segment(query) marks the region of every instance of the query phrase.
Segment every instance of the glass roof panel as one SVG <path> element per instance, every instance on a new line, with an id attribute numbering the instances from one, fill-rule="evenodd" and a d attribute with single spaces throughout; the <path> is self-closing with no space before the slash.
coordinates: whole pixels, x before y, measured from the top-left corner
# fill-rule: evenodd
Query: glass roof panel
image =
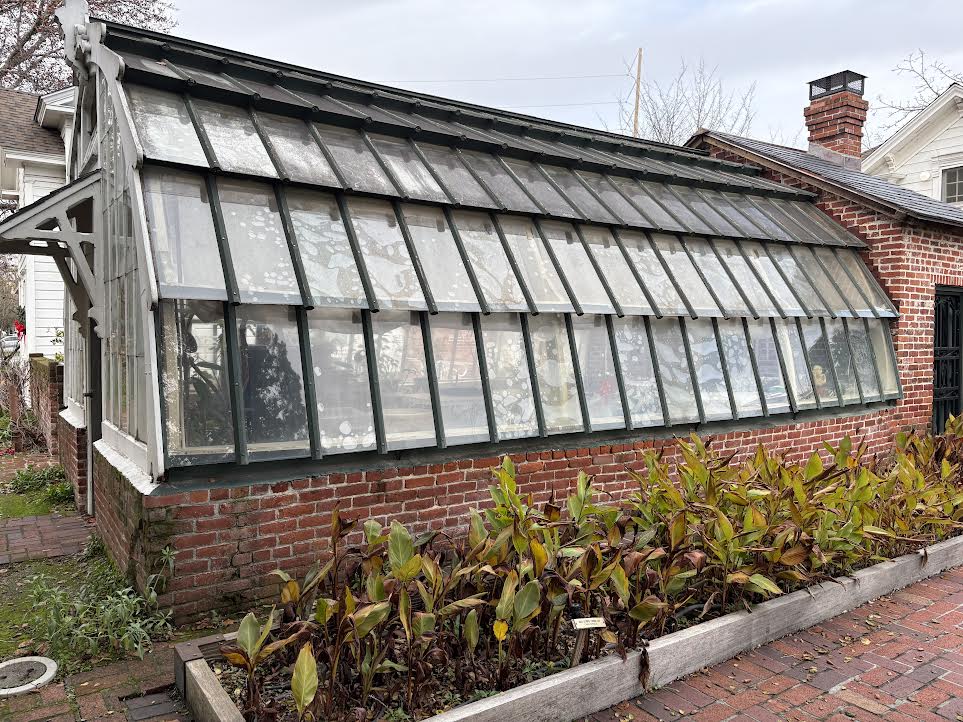
<path id="1" fill-rule="evenodd" d="M 522 311 L 529 309 L 523 293 L 510 264 L 490 216 L 486 214 L 456 210 L 453 214 L 454 222 L 483 293 L 490 309 L 494 311 Z"/>
<path id="2" fill-rule="evenodd" d="M 622 252 L 610 230 L 599 226 L 581 225 L 580 230 L 624 313 L 649 315 L 653 312 Z"/>
<path id="3" fill-rule="evenodd" d="M 619 231 L 619 235 L 631 260 L 661 312 L 666 315 L 687 315 L 688 311 L 644 234 L 632 231 Z"/>
<path id="4" fill-rule="evenodd" d="M 786 314 L 792 316 L 802 316 L 807 315 L 797 299 L 782 277 L 761 243 L 753 241 L 744 241 L 740 243 L 746 256 L 764 281 L 768 289 L 779 305 Z"/>
<path id="5" fill-rule="evenodd" d="M 618 219 L 614 218 L 582 184 L 573 172 L 566 168 L 542 164 L 541 166 L 555 181 L 570 200 L 578 206 L 578 210 L 588 219 L 604 223 L 619 223 Z"/>
<path id="6" fill-rule="evenodd" d="M 816 404 L 816 399 L 802 343 L 796 324 L 796 319 L 773 319 L 776 326 L 776 334 L 786 368 L 786 374 L 788 378 L 791 392 L 798 409 L 814 408 Z M 824 374 L 823 384 L 827 381 Z"/>
<path id="7" fill-rule="evenodd" d="M 457 202 L 464 205 L 486 207 L 491 208 L 497 205 L 475 179 L 452 148 L 419 142 L 418 146 L 422 151 L 435 172 L 442 180 Z"/>
<path id="8" fill-rule="evenodd" d="M 397 195 L 397 191 L 368 147 L 359 133 L 355 130 L 319 124 L 315 124 L 318 133 L 342 174 L 349 188 L 357 190 L 388 195 Z"/>
<path id="9" fill-rule="evenodd" d="M 448 203 L 449 199 L 414 150 L 411 144 L 405 139 L 369 134 L 369 138 L 388 166 L 395 179 L 408 196 L 424 200 L 431 200 Z"/>
<path id="10" fill-rule="evenodd" d="M 714 301 L 705 284 L 699 276 L 688 255 L 682 245 L 676 237 L 663 234 L 654 233 L 651 237 L 654 244 L 659 251 L 679 285 L 685 294 L 696 315 L 703 316 L 718 316 L 722 313 Z"/>
<path id="11" fill-rule="evenodd" d="M 870 339 L 863 321 L 849 319 L 844 321 L 847 327 L 855 368 L 865 401 L 875 401 L 880 399 L 880 393 L 879 382 L 876 375 L 874 356 Z"/>
<path id="12" fill-rule="evenodd" d="M 417 204 L 403 204 L 402 211 L 417 255 L 422 261 L 423 270 L 436 305 L 441 310 L 479 311 L 480 307 L 469 276 L 441 208 Z"/>
<path id="13" fill-rule="evenodd" d="M 696 423 L 700 420 L 696 403 L 693 382 L 686 355 L 680 320 L 676 318 L 664 318 L 662 319 L 651 319 L 650 324 L 654 340 L 656 357 L 664 391 L 667 409 L 671 424 Z"/>
<path id="14" fill-rule="evenodd" d="M 741 236 L 741 232 L 711 206 L 700 193 L 698 189 L 682 186 L 672 186 L 673 189 L 691 211 L 713 228 L 713 234 L 728 236 Z"/>
<path id="15" fill-rule="evenodd" d="M 493 314 L 480 316 L 487 369 L 498 435 L 500 440 L 537 436 L 539 432 L 524 338 L 519 316 L 515 314 Z"/>
<path id="16" fill-rule="evenodd" d="M 216 300 L 228 300 L 221 260 L 206 184 L 201 176 L 181 171 L 148 167 L 143 170 L 144 186 L 144 202 L 160 294 L 166 297 L 185 297 Z"/>
<path id="17" fill-rule="evenodd" d="M 576 172 L 596 194 L 598 194 L 608 207 L 619 216 L 619 223 L 635 226 L 651 227 L 653 223 L 645 217 L 615 188 L 607 177 L 600 174 L 580 170 Z"/>
<path id="18" fill-rule="evenodd" d="M 765 244 L 773 258 L 787 278 L 792 288 L 805 302 L 811 312 L 815 315 L 826 315 L 828 312 L 818 295 L 787 246 L 780 244 Z M 810 273 L 814 272 L 814 269 L 809 268 Z M 815 272 L 819 271 L 818 267 Z"/>
<path id="19" fill-rule="evenodd" d="M 715 333 L 711 319 L 688 320 L 684 323 L 692 355 L 696 378 L 706 421 L 727 420 L 733 418 L 733 414 Z M 740 372 L 746 375 L 744 367 Z"/>
<path id="20" fill-rule="evenodd" d="M 714 189 L 699 189 L 698 191 L 708 202 L 714 211 L 725 217 L 729 224 L 735 231 L 732 235 L 741 236 L 749 238 L 766 237 L 768 236 L 757 227 L 738 210 L 724 193 Z"/>
<path id="21" fill-rule="evenodd" d="M 774 337 L 770 319 L 747 319 L 752 350 L 766 402 L 767 409 L 770 414 L 784 413 L 791 411 L 778 351 Z M 733 376 L 734 393 L 736 384 Z"/>
<path id="22" fill-rule="evenodd" d="M 844 249 L 838 249 L 835 254 L 837 258 L 848 271 L 855 281 L 858 287 L 880 315 L 885 316 L 891 316 L 895 315 L 892 304 L 870 273 L 868 269 L 855 251 Z"/>
<path id="23" fill-rule="evenodd" d="M 741 319 L 718 320 L 719 337 L 727 367 L 735 406 L 740 419 L 762 415 L 762 406 L 744 327 Z M 778 371 L 778 358 L 776 370 Z"/>
<path id="24" fill-rule="evenodd" d="M 302 300 L 292 260 L 273 189 L 269 186 L 253 182 L 221 178 L 218 182 L 218 193 L 233 265 L 241 300 L 246 303 L 282 303 L 301 304 Z"/>
<path id="25" fill-rule="evenodd" d="M 134 85 L 125 85 L 136 131 L 148 158 L 177 162 L 207 167 L 208 162 L 183 98 L 173 93 Z"/>
<path id="26" fill-rule="evenodd" d="M 699 234 L 713 234 L 714 230 L 694 214 L 670 189 L 677 191 L 677 187 L 648 181 L 642 181 L 641 185 L 655 200 L 669 211 L 685 228 L 689 232 Z"/>
<path id="27" fill-rule="evenodd" d="M 440 406 L 446 443 L 450 445 L 489 441 L 489 432 L 474 331 L 471 315 L 464 313 L 440 313 L 430 317 L 429 321 L 432 345 L 433 362 L 437 377 Z"/>
<path id="28" fill-rule="evenodd" d="M 706 284 L 713 290 L 728 315 L 741 316 L 747 316 L 752 315 L 737 288 L 733 283 L 725 268 L 719 260 L 708 241 L 704 239 L 687 237 L 684 242 L 691 254 L 695 264 L 701 271 L 706 280 Z"/>
<path id="29" fill-rule="evenodd" d="M 831 350 L 819 319 L 801 319 L 801 324 L 803 340 L 807 350 L 817 397 L 823 405 L 838 405 L 839 403 L 834 382 L 834 370 Z"/>
<path id="30" fill-rule="evenodd" d="M 340 185 L 333 170 L 311 134 L 305 121 L 269 114 L 259 113 L 258 118 L 264 132 L 269 139 L 285 174 L 293 181 L 336 187 Z"/>
<path id="31" fill-rule="evenodd" d="M 610 313 L 614 312 L 610 299 L 589 258 L 573 226 L 568 223 L 545 221 L 539 223 L 574 294 L 584 312 L 599 313 Z"/>
<path id="32" fill-rule="evenodd" d="M 838 286 L 844 297 L 859 316 L 874 317 L 872 310 L 865 299 L 833 252 L 831 248 L 819 246 L 811 249 L 816 254 Z"/>
<path id="33" fill-rule="evenodd" d="M 663 415 L 648 336 L 645 316 L 627 316 L 613 319 L 617 347 L 631 419 L 634 427 L 639 428 L 664 424 Z"/>
<path id="34" fill-rule="evenodd" d="M 778 312 L 766 291 L 760 284 L 734 241 L 717 239 L 712 242 L 751 304 L 759 315 L 770 316 L 777 316 Z"/>
<path id="35" fill-rule="evenodd" d="M 293 229 L 310 290 L 316 305 L 343 305 L 366 308 L 368 304 L 347 233 L 335 198 L 329 194 L 304 189 L 290 188 L 285 191 Z"/>
<path id="36" fill-rule="evenodd" d="M 223 75 L 181 65 L 175 65 L 176 68 L 198 84 L 205 85 L 234 93 L 243 93 L 244 91 Z"/>
<path id="37" fill-rule="evenodd" d="M 307 312 L 321 445 L 324 455 L 375 449 L 376 443 L 370 387 L 361 312 L 356 310 L 334 309 L 315 309 Z"/>
<path id="38" fill-rule="evenodd" d="M 813 255 L 811 247 L 799 245 L 786 246 L 794 258 L 800 266 L 805 268 L 813 282 L 815 289 L 824 301 L 829 311 L 839 316 L 852 316 L 851 312 L 834 285 L 832 280 L 826 273 Z"/>
<path id="39" fill-rule="evenodd" d="M 568 333 L 562 316 L 558 314 L 542 314 L 528 318 L 540 400 L 547 433 L 569 433 L 583 430 L 583 421 Z"/>
<path id="40" fill-rule="evenodd" d="M 515 174 L 519 180 L 544 209 L 547 213 L 567 217 L 578 217 L 578 213 L 563 199 L 539 171 L 533 163 L 515 159 L 506 158 L 502 159 Z"/>
<path id="41" fill-rule="evenodd" d="M 751 222 L 757 226 L 765 237 L 775 240 L 795 240 L 787 234 L 785 230 L 753 204 L 746 195 L 731 193 L 723 193 L 724 197 L 731 202 L 733 206 L 746 216 Z M 753 235 L 758 237 L 760 232 Z"/>
<path id="42" fill-rule="evenodd" d="M 492 155 L 463 150 L 462 156 L 488 187 L 498 198 L 499 206 L 513 211 L 540 213 L 540 209 L 534 204 L 517 183 L 504 169 Z"/>
<path id="43" fill-rule="evenodd" d="M 193 103 L 199 122 L 205 131 L 221 169 L 233 172 L 270 177 L 277 177 L 277 173 L 247 111 L 241 108 L 194 98 Z"/>
<path id="44" fill-rule="evenodd" d="M 806 219 L 805 214 L 791 212 L 796 204 L 792 204 L 781 201 L 776 204 L 776 200 L 767 197 L 755 196 L 752 201 L 776 222 L 783 227 L 792 239 L 798 242 L 815 243 L 822 243 L 825 234 L 813 234 L 810 230 L 811 223 L 800 223 L 800 219 Z"/>
<path id="45" fill-rule="evenodd" d="M 427 304 L 395 214 L 390 202 L 379 200 L 353 197 L 348 200 L 350 219 L 358 240 L 362 258 L 379 304 L 386 308 L 403 308 L 419 310 L 427 310 Z"/>
<path id="46" fill-rule="evenodd" d="M 532 220 L 516 216 L 499 215 L 498 220 L 527 287 L 540 311 L 573 311 L 573 307 L 539 234 L 534 225 Z"/>
<path id="47" fill-rule="evenodd" d="M 612 349 L 604 317 L 599 315 L 584 315 L 571 318 L 584 392 L 593 430 L 624 428 L 625 422 L 618 382 L 615 371 Z"/>
<path id="48" fill-rule="evenodd" d="M 864 322 L 868 325 L 870 332 L 870 338 L 877 367 L 881 380 L 883 394 L 888 397 L 899 393 L 899 388 L 897 372 L 894 362 L 892 347 L 892 338 L 889 323 L 875 319 L 865 319 Z"/>
<path id="49" fill-rule="evenodd" d="M 682 231 L 686 229 L 647 194 L 640 189 L 638 181 L 625 177 L 613 175 L 606 176 L 634 205 L 638 207 L 649 221 L 643 225 L 648 226 L 654 224 L 657 229 L 672 231 Z"/>
<path id="50" fill-rule="evenodd" d="M 824 319 L 829 351 L 842 397 L 842 404 L 860 403 L 860 398 L 854 362 L 847 336 L 844 319 Z M 859 320 L 853 322 L 858 324 Z"/>

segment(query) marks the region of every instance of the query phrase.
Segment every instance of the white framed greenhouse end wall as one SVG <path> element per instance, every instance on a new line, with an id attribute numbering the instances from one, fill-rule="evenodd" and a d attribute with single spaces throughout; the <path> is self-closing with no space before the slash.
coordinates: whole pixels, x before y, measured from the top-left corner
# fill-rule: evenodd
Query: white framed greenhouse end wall
<path id="1" fill-rule="evenodd" d="M 633 451 L 695 432 L 722 437 L 745 449 L 767 438 L 789 441 L 795 429 L 809 429 L 807 443 L 862 429 L 882 450 L 901 388 L 891 330 L 897 311 L 860 256 L 866 244 L 818 211 L 813 194 L 765 180 L 752 168 L 691 151 L 381 87 L 87 18 L 83 3 L 70 1 L 60 15 L 80 84 L 70 184 L 29 217 L 29 207 L 0 226 L 0 239 L 26 233 L 34 247 L 59 258 L 72 288 L 65 391 L 70 419 L 87 427 L 95 514 L 115 561 L 144 579 L 157 545 L 173 541 L 186 582 L 174 583 L 169 602 L 186 615 L 258 593 L 257 565 L 277 565 L 279 548 L 292 557 L 326 544 L 315 531 L 336 502 L 358 515 L 396 513 L 429 528 L 461 523 L 468 506 L 487 486 L 484 469 L 502 452 L 530 461 L 589 459 L 532 479 L 545 496 L 585 467 L 622 492 L 621 464 L 637 462 Z M 191 575 L 217 572 L 213 603 L 192 592 Z M 80 244 L 64 241 L 65 223 L 81 231 L 75 216 L 90 224 Z M 77 189 L 96 181 L 100 198 L 78 207 Z"/>

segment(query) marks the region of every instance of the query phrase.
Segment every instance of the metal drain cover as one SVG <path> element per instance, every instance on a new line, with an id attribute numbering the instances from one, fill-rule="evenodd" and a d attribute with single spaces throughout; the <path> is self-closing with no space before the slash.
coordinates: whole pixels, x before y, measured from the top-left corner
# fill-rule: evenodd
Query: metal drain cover
<path id="1" fill-rule="evenodd" d="M 55 677 L 57 669 L 57 664 L 54 660 L 44 657 L 30 656 L 17 658 L 0 663 L 0 697 L 12 696 L 34 690 L 46 685 Z"/>

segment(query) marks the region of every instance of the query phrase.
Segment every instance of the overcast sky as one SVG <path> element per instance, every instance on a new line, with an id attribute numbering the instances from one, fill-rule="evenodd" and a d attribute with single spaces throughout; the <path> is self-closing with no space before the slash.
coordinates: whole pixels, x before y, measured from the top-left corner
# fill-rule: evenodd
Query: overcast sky
<path id="1" fill-rule="evenodd" d="M 756 83 L 756 117 L 750 134 L 766 140 L 793 141 L 802 125 L 802 108 L 807 102 L 807 81 L 847 68 L 868 76 L 866 97 L 874 104 L 878 96 L 912 96 L 911 85 L 891 70 L 907 54 L 919 48 L 963 72 L 963 3 L 958 0 L 700 0 L 361 0 L 308 2 L 301 0 L 176 0 L 178 19 L 176 35 L 339 74 L 594 127 L 618 128 L 618 100 L 631 89 L 631 80 L 621 75 L 639 47 L 644 49 L 644 76 L 663 82 L 675 72 L 683 59 L 692 64 L 704 58 L 733 90 Z"/>

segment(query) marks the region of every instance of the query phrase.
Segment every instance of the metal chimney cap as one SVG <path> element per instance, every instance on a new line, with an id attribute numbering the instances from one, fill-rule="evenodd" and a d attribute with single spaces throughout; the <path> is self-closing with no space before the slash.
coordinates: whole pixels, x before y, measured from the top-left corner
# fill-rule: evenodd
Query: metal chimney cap
<path id="1" fill-rule="evenodd" d="M 863 97 L 865 76 L 850 70 L 846 70 L 809 82 L 809 98 L 812 100 L 845 91 L 851 92 Z"/>

